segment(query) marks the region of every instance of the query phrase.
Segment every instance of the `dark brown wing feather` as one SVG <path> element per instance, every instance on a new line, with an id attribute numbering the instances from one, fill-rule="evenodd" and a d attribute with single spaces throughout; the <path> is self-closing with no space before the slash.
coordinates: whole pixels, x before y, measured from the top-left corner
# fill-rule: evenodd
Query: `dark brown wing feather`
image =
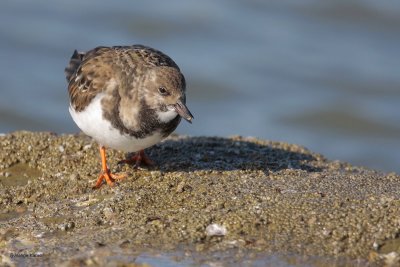
<path id="1" fill-rule="evenodd" d="M 69 65 L 65 70 L 67 81 L 69 82 L 68 86 L 68 90 L 72 107 L 77 111 L 82 111 L 98 93 L 104 89 L 108 81 L 112 78 L 113 72 L 110 64 L 108 64 L 111 60 L 113 56 L 110 52 L 110 49 L 105 47 L 99 47 L 85 53 L 79 53 L 75 51 L 71 58 Z"/>
<path id="2" fill-rule="evenodd" d="M 158 50 L 142 45 L 133 45 L 131 46 L 115 46 L 112 48 L 119 50 L 125 51 L 131 54 L 133 54 L 146 65 L 151 66 L 167 66 L 175 68 L 178 70 L 180 70 L 178 66 L 170 57 Z"/>
<path id="3" fill-rule="evenodd" d="M 179 69 L 176 63 L 169 57 L 163 53 L 152 48 L 141 45 L 133 45 L 130 46 L 97 47 L 85 53 L 74 51 L 69 63 L 65 70 L 66 77 L 68 82 L 68 90 L 72 107 L 77 111 L 82 111 L 98 93 L 104 90 L 110 80 L 114 78 L 123 86 L 127 86 L 127 84 L 131 84 L 132 79 L 138 78 L 149 68 L 160 66 L 167 66 Z"/>

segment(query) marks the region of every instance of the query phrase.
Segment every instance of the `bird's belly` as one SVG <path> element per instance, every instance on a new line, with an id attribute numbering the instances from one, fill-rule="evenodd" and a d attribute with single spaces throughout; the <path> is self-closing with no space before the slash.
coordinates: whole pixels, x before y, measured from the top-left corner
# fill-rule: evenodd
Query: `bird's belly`
<path id="1" fill-rule="evenodd" d="M 163 138 L 160 132 L 158 131 L 151 135 L 141 138 L 136 138 L 136 137 L 121 133 L 118 129 L 114 128 L 111 123 L 102 116 L 101 101 L 101 96 L 96 96 L 91 102 L 83 111 L 77 112 L 70 105 L 69 110 L 71 115 L 76 124 L 83 132 L 96 140 L 100 144 L 115 149 L 127 152 L 133 152 L 141 150 L 154 145 L 162 140 Z"/>

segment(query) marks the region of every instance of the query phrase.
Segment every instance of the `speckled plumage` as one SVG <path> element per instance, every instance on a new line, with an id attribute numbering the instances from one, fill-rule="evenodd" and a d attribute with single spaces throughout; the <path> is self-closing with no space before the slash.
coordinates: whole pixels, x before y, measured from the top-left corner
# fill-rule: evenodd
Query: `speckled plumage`
<path id="1" fill-rule="evenodd" d="M 161 86 L 168 88 L 170 92 L 171 103 L 180 98 L 185 105 L 185 79 L 176 63 L 169 57 L 160 51 L 141 45 L 128 46 L 98 47 L 85 53 L 75 51 L 66 70 L 71 107 L 74 112 L 84 112 L 85 109 L 98 94 L 104 93 L 101 103 L 103 110 L 102 117 L 110 122 L 120 133 L 138 138 L 143 138 L 150 135 L 156 131 L 160 131 L 163 137 L 168 136 L 178 125 L 181 117 L 177 115 L 168 122 L 160 121 L 156 111 L 164 112 L 168 111 L 167 104 L 160 99 L 157 89 Z"/>
<path id="2" fill-rule="evenodd" d="M 114 184 L 115 176 L 111 174 L 106 164 L 105 147 L 109 147 L 128 152 L 138 152 L 135 161 L 151 162 L 145 155 L 143 150 L 159 142 L 173 132 L 183 118 L 190 122 L 194 118 L 186 106 L 185 87 L 185 79 L 176 63 L 169 57 L 160 51 L 141 45 L 128 46 L 98 47 L 85 53 L 74 51 L 69 64 L 65 69 L 70 99 L 69 111 L 74 121 L 83 132 L 92 137 L 100 144 L 100 152 L 102 160 L 102 171 L 95 186 L 96 188 L 100 187 L 104 178 L 110 186 Z"/>

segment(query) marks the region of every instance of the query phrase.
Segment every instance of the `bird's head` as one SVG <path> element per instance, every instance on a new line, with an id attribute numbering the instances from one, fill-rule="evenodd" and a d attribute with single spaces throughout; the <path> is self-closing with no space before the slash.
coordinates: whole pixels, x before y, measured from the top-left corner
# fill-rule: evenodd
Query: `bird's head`
<path id="1" fill-rule="evenodd" d="M 146 91 L 145 98 L 147 105 L 155 110 L 161 121 L 168 122 L 173 119 L 178 115 L 187 121 L 191 123 L 193 116 L 186 106 L 186 102 L 185 89 L 186 85 L 184 76 L 178 69 L 171 67 L 161 66 L 159 67 L 155 67 L 148 71 L 144 83 L 144 87 Z"/>

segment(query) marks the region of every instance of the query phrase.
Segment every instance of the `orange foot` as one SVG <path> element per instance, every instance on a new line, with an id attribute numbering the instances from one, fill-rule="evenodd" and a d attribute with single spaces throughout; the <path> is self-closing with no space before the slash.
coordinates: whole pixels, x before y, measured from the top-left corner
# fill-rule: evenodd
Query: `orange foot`
<path id="1" fill-rule="evenodd" d="M 125 178 L 126 178 L 126 174 L 122 173 L 116 174 L 111 174 L 111 172 L 107 169 L 106 171 L 102 171 L 97 180 L 95 185 L 92 187 L 95 189 L 97 189 L 101 187 L 103 183 L 104 179 L 110 187 L 112 187 L 115 185 L 115 181 L 117 180 L 121 180 Z"/>
<path id="2" fill-rule="evenodd" d="M 104 179 L 109 186 L 114 186 L 116 180 L 121 180 L 125 178 L 126 174 L 123 173 L 119 174 L 111 174 L 111 173 L 107 166 L 106 161 L 106 153 L 105 148 L 104 146 L 100 146 L 100 152 L 102 167 L 102 171 L 99 176 L 96 182 L 96 183 L 93 187 L 93 189 L 97 189 L 101 187 L 103 183 Z"/>
<path id="3" fill-rule="evenodd" d="M 134 165 L 134 168 L 138 168 L 142 165 L 150 166 L 154 166 L 155 165 L 154 161 L 153 161 L 145 154 L 144 150 L 139 150 L 141 151 L 136 152 L 134 156 L 131 157 L 121 161 L 118 163 L 124 163 L 132 165 Z"/>

